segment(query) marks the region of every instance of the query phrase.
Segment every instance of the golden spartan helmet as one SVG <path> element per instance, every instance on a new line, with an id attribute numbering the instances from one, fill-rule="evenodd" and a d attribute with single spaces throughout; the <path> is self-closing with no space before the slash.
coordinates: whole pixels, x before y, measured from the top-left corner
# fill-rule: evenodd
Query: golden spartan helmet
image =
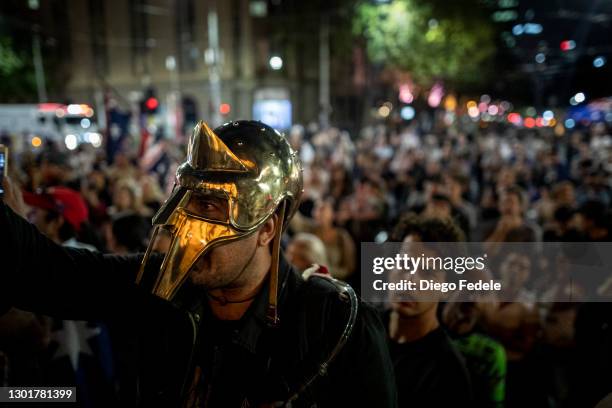
<path id="1" fill-rule="evenodd" d="M 276 311 L 280 237 L 297 208 L 303 187 L 301 166 L 296 154 L 282 135 L 267 125 L 254 121 L 237 121 L 222 125 L 213 131 L 206 123 L 201 122 L 195 127 L 188 146 L 187 159 L 177 170 L 175 190 L 153 219 L 154 233 L 142 263 L 136 282 L 151 282 L 152 293 L 164 299 L 172 301 L 198 259 L 206 254 L 212 247 L 243 238 L 256 231 L 269 217 L 278 212 L 282 221 L 278 226 L 272 248 L 273 259 L 270 278 L 270 293 L 268 317 L 273 324 L 278 320 Z M 153 248 L 160 232 L 169 237 L 169 247 L 159 268 L 150 265 Z M 209 198 L 225 201 L 226 212 L 209 213 L 198 203 Z"/>

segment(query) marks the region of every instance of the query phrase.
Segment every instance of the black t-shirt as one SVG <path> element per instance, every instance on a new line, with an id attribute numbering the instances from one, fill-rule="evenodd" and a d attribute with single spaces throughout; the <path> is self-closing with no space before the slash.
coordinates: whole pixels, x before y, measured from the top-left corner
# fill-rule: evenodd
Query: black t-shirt
<path id="1" fill-rule="evenodd" d="M 468 373 L 462 358 L 443 329 L 439 327 L 422 338 L 413 342 L 401 344 L 391 341 L 389 343 L 392 360 L 394 364 L 398 394 L 399 407 L 409 407 L 413 408 L 424 407 L 468 407 L 472 401 L 471 387 Z"/>

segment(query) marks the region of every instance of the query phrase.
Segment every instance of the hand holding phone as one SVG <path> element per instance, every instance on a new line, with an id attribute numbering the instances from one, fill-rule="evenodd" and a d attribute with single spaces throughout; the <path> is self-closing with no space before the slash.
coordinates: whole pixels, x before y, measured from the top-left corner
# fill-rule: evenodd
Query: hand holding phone
<path id="1" fill-rule="evenodd" d="M 8 156 L 9 152 L 7 147 L 1 144 L 0 145 L 0 199 L 3 199 L 5 193 L 3 183 L 4 178 L 7 176 L 8 170 Z"/>
<path id="2" fill-rule="evenodd" d="M 26 218 L 26 209 L 21 190 L 18 185 L 14 184 L 8 176 L 8 161 L 9 151 L 6 146 L 0 145 L 0 201 L 2 201 L 16 213 Z"/>

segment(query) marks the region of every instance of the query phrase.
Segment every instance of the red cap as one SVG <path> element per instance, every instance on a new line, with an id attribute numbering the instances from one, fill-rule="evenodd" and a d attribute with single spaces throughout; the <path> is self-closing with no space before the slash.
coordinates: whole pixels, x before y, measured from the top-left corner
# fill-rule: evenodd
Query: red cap
<path id="1" fill-rule="evenodd" d="M 79 193 L 71 189 L 64 187 L 53 187 L 39 193 L 32 193 L 24 191 L 23 196 L 25 203 L 31 206 L 47 210 L 55 211 L 61 214 L 73 227 L 77 231 L 79 231 L 82 223 L 88 219 L 88 209 L 83 199 Z"/>

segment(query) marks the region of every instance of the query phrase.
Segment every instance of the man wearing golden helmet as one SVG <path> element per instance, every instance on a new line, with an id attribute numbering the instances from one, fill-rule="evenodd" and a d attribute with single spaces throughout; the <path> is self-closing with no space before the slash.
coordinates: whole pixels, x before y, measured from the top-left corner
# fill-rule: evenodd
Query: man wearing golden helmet
<path id="1" fill-rule="evenodd" d="M 213 130 L 199 122 L 190 138 L 186 161 L 177 169 L 175 190 L 153 219 L 154 233 L 146 254 L 120 257 L 61 247 L 50 241 L 8 207 L 18 207 L 15 189 L 7 179 L 5 202 L 0 204 L 0 304 L 69 319 L 101 319 L 119 328 L 126 344 L 135 344 L 129 351 L 133 366 L 122 383 L 123 406 L 206 407 L 331 407 L 348 406 L 395 407 L 396 391 L 383 328 L 374 310 L 359 301 L 351 287 L 316 272 L 306 279 L 284 260 L 280 247 L 281 235 L 298 206 L 303 186 L 299 158 L 281 134 L 260 122 L 238 120 Z"/>

